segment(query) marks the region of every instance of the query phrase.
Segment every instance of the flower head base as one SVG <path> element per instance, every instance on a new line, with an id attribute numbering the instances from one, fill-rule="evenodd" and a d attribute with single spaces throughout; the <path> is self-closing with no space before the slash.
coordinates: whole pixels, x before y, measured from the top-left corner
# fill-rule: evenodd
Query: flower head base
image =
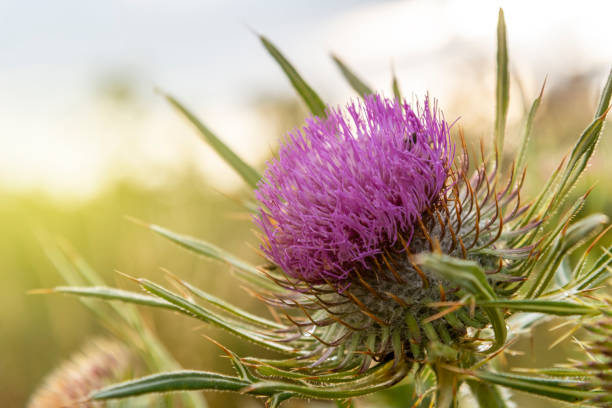
<path id="1" fill-rule="evenodd" d="M 311 118 L 302 130 L 294 132 L 280 150 L 278 159 L 270 163 L 256 194 L 264 208 L 257 219 L 267 238 L 263 247 L 265 254 L 294 278 L 315 283 L 346 280 L 355 264 L 365 265 L 368 258 L 380 253 L 387 247 L 395 244 L 400 233 L 410 242 L 415 226 L 425 210 L 436 204 L 446 183 L 455 150 L 449 139 L 449 127 L 435 107 L 426 98 L 422 109 L 413 110 L 407 103 L 372 95 L 360 102 L 354 102 L 345 109 L 328 110 L 327 119 Z"/>

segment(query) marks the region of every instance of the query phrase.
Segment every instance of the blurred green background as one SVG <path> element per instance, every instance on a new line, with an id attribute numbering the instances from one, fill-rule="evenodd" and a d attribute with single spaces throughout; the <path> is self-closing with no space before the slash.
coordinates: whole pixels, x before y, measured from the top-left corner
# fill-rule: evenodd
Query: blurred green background
<path id="1" fill-rule="evenodd" d="M 93 336 L 108 333 L 75 298 L 58 295 L 26 295 L 29 290 L 64 284 L 41 249 L 40 234 L 69 242 L 106 280 L 124 288 L 136 288 L 116 271 L 164 282 L 162 267 L 219 296 L 251 310 L 267 311 L 234 283 L 226 266 L 196 257 L 126 219 L 126 215 L 204 239 L 256 263 L 261 261 L 253 248 L 258 247 L 251 222 L 239 202 L 250 193 L 242 189 L 227 167 L 196 139 L 191 129 L 152 93 L 153 82 L 188 99 L 205 120 L 214 124 L 216 132 L 261 170 L 284 134 L 302 122 L 307 113 L 286 85 L 283 77 L 253 40 L 247 45 L 259 52 L 247 76 L 248 60 L 225 60 L 225 54 L 236 54 L 243 45 L 230 38 L 226 49 L 206 41 L 167 56 L 175 60 L 167 65 L 154 59 L 91 59 L 75 80 L 51 74 L 74 63 L 61 54 L 22 64 L 28 67 L 51 67 L 49 77 L 34 79 L 45 86 L 29 89 L 17 86 L 37 71 L 23 71 L 16 62 L 2 61 L 0 82 L 7 90 L 0 106 L 0 230 L 0 406 L 21 407 L 46 374 Z M 467 26 L 458 24 L 451 40 L 456 49 L 449 55 L 443 41 L 427 51 L 390 51 L 383 62 L 367 62 L 361 70 L 359 62 L 370 61 L 367 40 L 362 53 L 344 36 L 326 36 L 358 21 L 385 17 L 404 6 L 404 18 L 419 21 L 455 7 L 453 2 L 440 2 L 437 9 L 422 2 L 384 2 L 348 1 L 335 8 L 320 2 L 281 7 L 276 1 L 251 16 L 300 65 L 333 104 L 354 96 L 322 54 L 330 47 L 346 47 L 347 61 L 388 94 L 390 81 L 389 57 L 397 57 L 396 68 L 405 95 L 420 94 L 429 88 L 450 121 L 460 116 L 459 123 L 474 146 L 483 138 L 488 142 L 492 127 L 494 6 L 478 13 L 484 38 L 474 34 L 462 43 L 459 34 Z M 587 62 L 561 68 L 562 61 L 551 59 L 534 60 L 524 57 L 520 10 L 507 11 L 511 57 L 514 67 L 507 149 L 514 150 L 520 135 L 524 110 L 539 91 L 545 72 L 558 73 L 546 88 L 544 101 L 538 115 L 530 152 L 525 197 L 532 197 L 591 119 L 606 70 L 597 43 L 581 52 Z M 242 355 L 256 352 L 250 345 L 215 330 L 163 311 L 140 308 L 145 320 L 184 367 L 229 372 L 229 364 L 201 334 L 205 332 Z M 597 211 L 612 215 L 612 140 L 608 126 L 588 171 L 575 194 L 596 185 L 583 214 Z M 554 321 L 512 347 L 525 355 L 506 358 L 509 366 L 540 366 L 563 361 L 574 352 L 568 340 L 549 352 L 548 345 L 564 331 L 552 331 Z M 206 394 L 210 407 L 260 407 L 260 402 L 228 394 Z M 520 407 L 554 407 L 551 403 L 521 395 L 514 396 Z M 222 12 L 211 6 L 203 15 L 208 22 L 233 13 L 215 2 Z M 204 59 L 187 59 L 190 51 L 208 49 L 221 53 Z M 53 40 L 67 49 L 79 49 L 70 33 Z M 153 2 L 159 16 L 143 15 L 142 19 L 163 20 L 168 4 Z M 272 18 L 284 12 L 300 24 L 296 26 Z M 156 42 L 143 36 L 134 46 L 156 48 Z M 535 46 L 555 41 L 544 28 Z M 227 30 L 252 38 L 235 20 Z M 158 45 L 163 50 L 171 49 L 178 36 Z M 444 84 L 452 84 L 442 92 L 435 75 L 444 75 Z M 175 25 L 187 14 L 168 15 Z M 302 37 L 314 31 L 314 40 L 306 45 Z M 387 406 L 388 402 L 372 399 L 367 405 Z M 436 60 L 445 61 L 445 66 L 427 70 Z M 67 88 L 52 88 L 53 77 Z M 14 4 L 10 12 L 20 14 L 20 7 Z M 182 4 L 184 14 L 195 11 Z M 67 1 L 62 8 L 79 7 Z M 412 62 L 415 54 L 423 64 Z M 479 49 L 477 40 L 488 44 Z"/>

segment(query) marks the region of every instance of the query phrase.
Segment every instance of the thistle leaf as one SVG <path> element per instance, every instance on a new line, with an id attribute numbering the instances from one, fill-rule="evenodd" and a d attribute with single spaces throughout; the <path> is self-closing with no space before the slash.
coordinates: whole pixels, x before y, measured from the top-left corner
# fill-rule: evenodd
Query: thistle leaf
<path id="1" fill-rule="evenodd" d="M 363 82 L 340 58 L 333 54 L 332 53 L 332 58 L 340 70 L 342 74 L 348 82 L 352 88 L 352 89 L 356 91 L 358 95 L 362 96 L 368 95 L 373 93 L 370 87 Z"/>
<path id="2" fill-rule="evenodd" d="M 564 257 L 570 254 L 576 248 L 588 238 L 593 235 L 608 221 L 608 217 L 602 214 L 593 214 L 571 225 L 567 230 L 563 230 L 552 245 L 548 250 L 542 262 L 543 266 L 538 272 L 531 287 L 527 293 L 526 297 L 531 298 L 536 298 L 540 296 L 548 286 L 552 280 Z"/>
<path id="3" fill-rule="evenodd" d="M 392 87 L 393 93 L 396 99 L 398 100 L 402 100 L 402 97 L 399 85 L 399 82 L 396 75 L 395 70 L 393 70 L 392 75 Z"/>
<path id="4" fill-rule="evenodd" d="M 245 389 L 246 392 L 266 393 L 283 391 L 290 392 L 303 397 L 330 399 L 344 399 L 369 394 L 389 387 L 395 384 L 404 378 L 409 373 L 409 365 L 402 359 L 402 363 L 394 368 L 394 362 L 392 361 L 386 363 L 376 370 L 373 370 L 371 375 L 354 380 L 335 385 L 303 385 L 295 383 L 275 382 L 263 382 L 257 383 Z"/>
<path id="5" fill-rule="evenodd" d="M 486 300 L 496 300 L 496 294 L 488 282 L 485 273 L 479 265 L 474 262 L 456 258 L 441 254 L 427 253 L 418 256 L 418 262 L 425 267 L 449 281 L 457 284 L 467 291 L 474 295 L 477 299 Z M 498 308 L 482 307 L 489 318 L 495 334 L 495 340 L 488 351 L 491 352 L 497 350 L 504 345 L 506 339 L 507 331 L 502 312 Z"/>
<path id="6" fill-rule="evenodd" d="M 116 384 L 102 389 L 92 394 L 90 397 L 92 401 L 131 397 L 151 393 L 159 393 L 177 391 L 202 390 L 231 391 L 239 391 L 250 384 L 250 383 L 240 378 L 202 371 L 184 370 L 179 371 L 157 374 L 152 375 L 129 381 Z"/>
<path id="7" fill-rule="evenodd" d="M 152 224 L 147 226 L 153 231 L 179 245 L 198 254 L 233 266 L 237 275 L 246 282 L 258 287 L 277 292 L 279 288 L 261 274 L 255 267 L 226 251 L 219 248 L 214 245 L 202 240 L 187 235 L 179 234 L 157 225 Z"/>
<path id="8" fill-rule="evenodd" d="M 612 94 L 612 70 L 611 70 L 599 101 L 598 108 L 594 119 L 582 133 L 573 148 L 566 166 L 563 173 L 561 181 L 556 188 L 551 196 L 552 200 L 547 211 L 552 212 L 556 210 L 564 200 L 571 189 L 576 183 L 579 177 L 585 169 L 592 155 L 601 135 L 603 124 L 609 110 L 610 101 Z"/>
<path id="9" fill-rule="evenodd" d="M 554 275 L 555 279 L 555 284 L 559 287 L 563 287 L 570 283 L 572 278 L 573 274 L 572 270 L 570 266 L 570 262 L 568 257 L 564 257 L 561 262 Z"/>
<path id="10" fill-rule="evenodd" d="M 208 302 L 231 314 L 231 315 L 239 318 L 251 323 L 255 323 L 264 327 L 275 329 L 279 329 L 285 327 L 275 322 L 250 313 L 210 294 L 177 277 L 173 277 L 179 284 L 183 286 L 193 294 L 199 298 Z"/>
<path id="11" fill-rule="evenodd" d="M 99 302 L 89 301 L 88 296 L 84 292 L 94 289 L 90 288 L 82 288 L 81 301 L 99 318 L 109 327 L 114 327 L 120 324 L 116 330 L 120 336 L 125 338 L 126 343 L 134 343 L 134 336 L 138 339 L 136 346 L 149 369 L 153 371 L 163 371 L 181 369 L 180 365 L 172 356 L 165 347 L 143 321 L 141 316 L 135 308 L 124 304 L 119 306 L 111 302 L 111 307 L 115 314 L 111 313 Z M 64 279 L 72 286 L 63 292 L 66 293 L 77 294 L 74 286 L 78 286 L 84 283 L 99 287 L 104 285 L 104 281 L 94 269 L 68 245 L 61 245 L 61 249 L 56 245 L 51 244 L 48 240 L 43 240 L 43 245 L 45 252 Z M 201 395 L 192 393 L 185 393 L 179 397 L 186 408 L 203 408 L 207 407 L 206 401 Z M 142 296 L 143 295 L 126 292 L 132 295 Z M 167 307 L 165 304 L 160 307 Z"/>
<path id="12" fill-rule="evenodd" d="M 498 17 L 497 36 L 497 69 L 496 92 L 496 111 L 495 120 L 494 143 L 495 151 L 501 161 L 503 150 L 504 139 L 509 101 L 509 80 L 508 55 L 506 37 L 506 28 L 503 10 L 500 8 Z"/>
<path id="13" fill-rule="evenodd" d="M 212 311 L 205 308 L 166 289 L 161 286 L 149 281 L 145 279 L 138 279 L 137 281 L 142 288 L 156 296 L 157 296 L 174 305 L 180 310 L 185 312 L 200 320 L 223 329 L 230 333 L 264 347 L 280 352 L 294 355 L 299 353 L 293 347 L 274 342 L 269 336 L 265 337 L 255 332 L 256 328 L 250 326 L 229 318 L 220 316 Z"/>
<path id="14" fill-rule="evenodd" d="M 245 162 L 232 150 L 225 144 L 205 125 L 190 111 L 182 104 L 172 96 L 168 94 L 162 93 L 166 100 L 194 126 L 204 141 L 215 150 L 218 155 L 237 172 L 250 188 L 256 188 L 258 180 L 262 177 L 258 172 Z"/>
<path id="15" fill-rule="evenodd" d="M 525 121 L 525 126 L 523 132 L 523 137 L 519 151 L 517 155 L 514 178 L 518 180 L 518 176 L 525 166 L 525 162 L 527 154 L 527 150 L 533 129 L 533 124 L 535 116 L 540 105 L 542 100 L 544 90 L 546 83 L 546 79 L 543 84 L 539 95 L 532 104 L 528 114 Z"/>
<path id="16" fill-rule="evenodd" d="M 281 403 L 289 399 L 294 395 L 290 393 L 277 393 L 272 396 L 267 400 L 265 404 L 265 408 L 276 408 L 280 407 Z"/>
<path id="17" fill-rule="evenodd" d="M 326 118 L 325 108 L 326 110 L 326 105 L 317 94 L 302 78 L 296 70 L 277 48 L 265 37 L 260 34 L 259 38 L 265 48 L 280 66 L 290 81 L 294 88 L 306 104 L 313 115 L 323 118 Z"/>
<path id="18" fill-rule="evenodd" d="M 600 394 L 600 392 L 594 391 L 585 391 L 578 388 L 583 382 L 572 380 L 562 380 L 537 377 L 521 376 L 512 374 L 478 371 L 473 374 L 478 378 L 485 382 L 502 386 L 558 400 L 569 402 L 579 402 Z"/>
<path id="19" fill-rule="evenodd" d="M 560 316 L 585 315 L 596 315 L 601 313 L 597 308 L 592 306 L 564 301 L 559 301 L 535 299 L 529 299 L 527 300 L 507 300 L 477 301 L 476 304 L 480 306 L 495 307 L 512 310 L 513 311 L 526 312 L 541 313 Z"/>
<path id="20" fill-rule="evenodd" d="M 579 279 L 572 283 L 570 286 L 575 292 L 595 287 L 599 285 L 609 278 L 612 264 L 612 247 L 608 247 L 610 248 L 604 249 L 604 253 L 600 256 L 590 269 L 589 271 L 579 275 Z"/>
<path id="21" fill-rule="evenodd" d="M 78 296 L 94 298 L 113 301 L 115 300 L 129 303 L 163 308 L 176 311 L 181 311 L 181 309 L 170 303 L 155 297 L 109 287 L 98 286 L 92 287 L 62 286 L 53 288 L 51 292 L 76 295 Z"/>

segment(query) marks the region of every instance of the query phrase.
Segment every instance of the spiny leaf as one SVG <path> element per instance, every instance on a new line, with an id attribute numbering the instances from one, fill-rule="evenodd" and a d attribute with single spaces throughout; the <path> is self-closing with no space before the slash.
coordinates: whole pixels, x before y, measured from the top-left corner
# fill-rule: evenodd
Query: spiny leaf
<path id="1" fill-rule="evenodd" d="M 207 142 L 225 162 L 231 166 L 251 188 L 256 188 L 257 184 L 261 177 L 260 174 L 244 161 L 232 150 L 225 144 L 205 125 L 190 111 L 175 98 L 168 94 L 162 93 L 168 102 L 179 112 L 196 128 L 203 140 Z"/>
<path id="2" fill-rule="evenodd" d="M 210 294 L 177 277 L 173 276 L 173 279 L 183 286 L 193 294 L 199 298 L 204 300 L 214 305 L 236 317 L 243 319 L 249 322 L 258 324 L 264 327 L 276 329 L 285 327 L 275 322 L 250 313 Z"/>
<path id="3" fill-rule="evenodd" d="M 577 291 L 595 287 L 607 279 L 610 275 L 610 268 L 612 265 L 612 246 L 608 248 L 604 248 L 604 252 L 591 267 L 588 271 L 583 274 L 579 275 L 579 279 L 570 283 L 570 289 Z"/>
<path id="4" fill-rule="evenodd" d="M 218 347 L 222 349 L 231 360 L 234 368 L 241 379 L 250 382 L 256 381 L 256 378 L 245 365 L 242 361 L 238 356 L 238 355 L 220 343 L 205 335 L 203 336 L 206 338 Z"/>
<path id="5" fill-rule="evenodd" d="M 236 268 L 235 270 L 238 276 L 244 280 L 258 287 L 278 292 L 279 288 L 261 274 L 255 267 L 226 251 L 219 248 L 212 244 L 187 235 L 179 234 L 157 225 L 152 225 L 147 226 L 153 231 L 181 246 L 196 253 L 228 264 Z"/>
<path id="6" fill-rule="evenodd" d="M 496 300 L 496 294 L 487 281 L 486 275 L 480 266 L 476 262 L 456 258 L 441 254 L 426 253 L 418 256 L 418 262 L 425 267 L 449 281 L 457 284 L 472 294 L 478 299 L 487 300 Z M 504 345 L 507 333 L 505 324 L 502 313 L 499 309 L 487 307 L 482 307 L 489 318 L 495 334 L 495 341 L 487 352 L 492 352 L 498 349 Z"/>
<path id="7" fill-rule="evenodd" d="M 181 311 L 175 305 L 155 297 L 109 287 L 101 287 L 103 286 L 91 287 L 63 286 L 53 288 L 51 292 L 70 294 L 85 297 L 89 297 L 106 300 L 116 300 L 134 304 L 144 305 L 154 307 L 159 307 L 176 311 Z"/>
<path id="8" fill-rule="evenodd" d="M 553 192 L 549 211 L 554 211 L 559 207 L 586 167 L 590 159 L 599 140 L 604 121 L 609 110 L 611 95 L 612 97 L 612 70 L 611 70 L 601 96 L 594 119 L 582 133 L 573 148 L 566 166 L 563 173 L 561 181 Z"/>
<path id="9" fill-rule="evenodd" d="M 268 399 L 265 404 L 265 408 L 276 408 L 280 407 L 281 403 L 288 399 L 292 397 L 294 395 L 291 393 L 277 393 L 268 398 Z"/>
<path id="10" fill-rule="evenodd" d="M 540 105 L 542 100 L 544 90 L 546 83 L 545 79 L 539 95 L 533 102 L 526 118 L 523 133 L 523 137 L 519 151 L 517 155 L 517 160 L 515 166 L 515 172 L 514 176 L 517 180 L 519 174 L 523 169 L 527 154 L 527 150 L 533 129 L 533 124 L 535 116 Z"/>
<path id="11" fill-rule="evenodd" d="M 503 10 L 500 8 L 498 17 L 497 36 L 497 70 L 496 93 L 496 110 L 495 121 L 494 144 L 497 153 L 501 161 L 503 151 L 504 138 L 509 100 L 509 81 L 508 58 L 506 35 L 506 28 Z"/>
<path id="12" fill-rule="evenodd" d="M 180 366 L 164 346 L 143 321 L 141 316 L 135 308 L 125 304 L 116 305 L 111 301 L 111 306 L 115 314 L 107 313 L 106 309 L 98 302 L 88 301 L 87 296 L 83 293 L 81 300 L 104 324 L 110 327 L 121 324 L 116 330 L 119 336 L 126 338 L 126 342 L 134 343 L 134 334 L 138 339 L 136 347 L 140 352 L 145 363 L 151 371 L 163 371 L 180 369 Z M 68 283 L 75 286 L 82 285 L 84 281 L 93 286 L 104 286 L 104 281 L 94 269 L 67 244 L 61 245 L 61 249 L 56 245 L 51 244 L 48 240 L 43 240 L 43 247 L 57 269 Z M 200 394 L 186 393 L 179 397 L 185 408 L 203 408 L 208 407 L 205 400 Z M 72 286 L 70 291 L 63 292 L 77 294 Z"/>
<path id="13" fill-rule="evenodd" d="M 587 238 L 593 235 L 608 221 L 608 217 L 602 214 L 594 214 L 578 221 L 565 230 L 556 238 L 555 242 L 548 251 L 546 256 L 541 263 L 544 266 L 538 272 L 526 296 L 529 298 L 536 298 L 540 296 L 549 285 L 564 257 L 568 255 Z"/>
<path id="14" fill-rule="evenodd" d="M 396 99 L 400 101 L 402 100 L 402 97 L 399 85 L 399 82 L 396 75 L 395 70 L 393 70 L 392 75 L 392 87 L 393 93 Z"/>
<path id="15" fill-rule="evenodd" d="M 563 316 L 582 315 L 596 315 L 601 312 L 595 307 L 566 301 L 559 301 L 535 299 L 527 299 L 525 300 L 498 300 L 486 301 L 482 300 L 476 302 L 476 305 L 503 308 L 515 311 L 526 312 L 543 313 L 551 315 Z"/>
<path id="16" fill-rule="evenodd" d="M 202 390 L 233 391 L 237 392 L 250 384 L 250 383 L 240 378 L 202 371 L 184 370 L 179 371 L 157 374 L 152 375 L 129 381 L 120 383 L 106 387 L 94 393 L 90 397 L 92 401 L 123 398 L 136 396 L 151 393 L 159 393 L 177 391 Z M 262 392 L 258 395 L 269 395 L 271 394 Z"/>
<path id="17" fill-rule="evenodd" d="M 265 393 L 282 391 L 289 392 L 305 397 L 331 399 L 344 399 L 371 393 L 390 387 L 398 382 L 408 374 L 409 368 L 406 362 L 402 360 L 402 363 L 398 367 L 393 368 L 394 361 L 387 362 L 381 369 L 376 371 L 370 376 L 336 385 L 324 385 L 320 386 L 312 385 L 303 385 L 294 383 L 276 382 L 262 382 L 254 384 L 244 390 L 247 392 L 258 392 Z"/>
<path id="18" fill-rule="evenodd" d="M 584 391 L 576 387 L 583 383 L 578 381 L 570 380 L 563 380 L 524 376 L 502 373 L 497 373 L 482 371 L 478 371 L 473 374 L 482 381 L 538 395 L 558 400 L 569 402 L 579 402 L 597 395 L 600 392 L 594 391 Z"/>
<path id="19" fill-rule="evenodd" d="M 252 328 L 235 320 L 220 316 L 212 311 L 190 301 L 156 284 L 145 279 L 138 279 L 137 281 L 142 288 L 154 295 L 159 297 L 185 311 L 202 321 L 209 323 L 225 330 L 230 333 L 264 347 L 280 352 L 291 354 L 300 354 L 294 348 L 280 343 L 273 342 L 269 338 L 254 332 Z"/>
<path id="20" fill-rule="evenodd" d="M 349 69 L 346 65 L 340 58 L 333 54 L 332 53 L 332 58 L 340 70 L 342 74 L 348 82 L 353 89 L 362 97 L 373 93 L 370 87 L 363 82 L 353 71 Z"/>
<path id="21" fill-rule="evenodd" d="M 259 37 L 264 47 L 280 66 L 290 81 L 294 88 L 306 104 L 313 115 L 323 118 L 327 117 L 325 111 L 326 107 L 325 104 L 314 90 L 306 83 L 295 69 L 277 48 L 264 36 L 260 35 Z"/>

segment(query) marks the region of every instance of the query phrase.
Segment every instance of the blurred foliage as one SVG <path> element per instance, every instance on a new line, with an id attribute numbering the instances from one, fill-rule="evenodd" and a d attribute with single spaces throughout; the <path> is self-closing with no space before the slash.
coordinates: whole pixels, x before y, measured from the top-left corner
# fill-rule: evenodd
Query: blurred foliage
<path id="1" fill-rule="evenodd" d="M 0 401 L 5 406 L 22 406 L 44 376 L 89 338 L 105 331 L 76 299 L 59 295 L 25 295 L 28 290 L 64 284 L 44 254 L 36 235 L 41 231 L 66 240 L 109 282 L 123 288 L 136 289 L 132 283 L 116 274 L 115 270 L 161 282 L 165 279 L 163 267 L 216 295 L 247 309 L 262 311 L 263 306 L 227 279 L 228 267 L 192 255 L 127 219 L 126 215 L 202 238 L 255 263 L 260 261 L 255 249 L 258 245 L 252 230 L 253 225 L 240 204 L 241 192 L 226 196 L 213 190 L 196 170 L 188 168 L 174 174 L 171 184 L 153 187 L 144 187 L 126 178 L 103 189 L 94 197 L 84 200 L 59 199 L 41 192 L 20 192 L 0 191 L 0 274 L 2 281 L 0 288 Z M 546 90 L 543 104 L 536 121 L 533 140 L 528 159 L 529 182 L 525 190 L 528 196 L 535 191 L 568 150 L 578 134 L 590 120 L 597 96 L 590 89 L 600 89 L 599 84 L 591 84 L 590 77 L 572 77 L 564 86 Z M 168 313 L 141 308 L 145 319 L 184 367 L 229 372 L 229 365 L 219 350 L 200 335 L 204 332 L 220 340 L 240 355 L 252 354 L 251 346 L 211 328 L 193 327 L 191 320 Z M 582 186 L 597 184 L 588 202 L 585 214 L 596 210 L 612 216 L 612 199 L 609 194 L 612 183 L 612 173 L 608 159 L 612 153 L 609 128 L 605 131 L 600 145 Z M 564 329 L 551 330 L 552 325 L 546 325 L 512 348 L 524 352 L 523 356 L 506 358 L 509 366 L 542 365 L 563 361 L 570 349 L 568 341 L 548 352 L 548 346 Z M 255 101 L 259 112 L 275 121 L 280 136 L 300 122 L 305 112 L 293 103 L 267 97 Z M 229 394 L 208 394 L 210 407 L 258 406 L 251 399 Z M 462 119 L 462 126 L 473 144 L 493 130 L 490 120 L 485 127 Z M 403 406 L 399 387 L 385 395 L 364 400 L 360 405 L 391 406 L 389 401 L 395 401 L 396 406 Z M 515 397 L 519 407 L 555 406 L 534 398 L 520 395 Z M 510 123 L 507 140 L 519 135 L 520 123 Z M 470 112 L 462 112 L 460 106 L 451 106 L 446 112 L 461 112 L 461 118 L 470 118 Z M 125 96 L 120 85 L 115 96 L 121 100 Z"/>

